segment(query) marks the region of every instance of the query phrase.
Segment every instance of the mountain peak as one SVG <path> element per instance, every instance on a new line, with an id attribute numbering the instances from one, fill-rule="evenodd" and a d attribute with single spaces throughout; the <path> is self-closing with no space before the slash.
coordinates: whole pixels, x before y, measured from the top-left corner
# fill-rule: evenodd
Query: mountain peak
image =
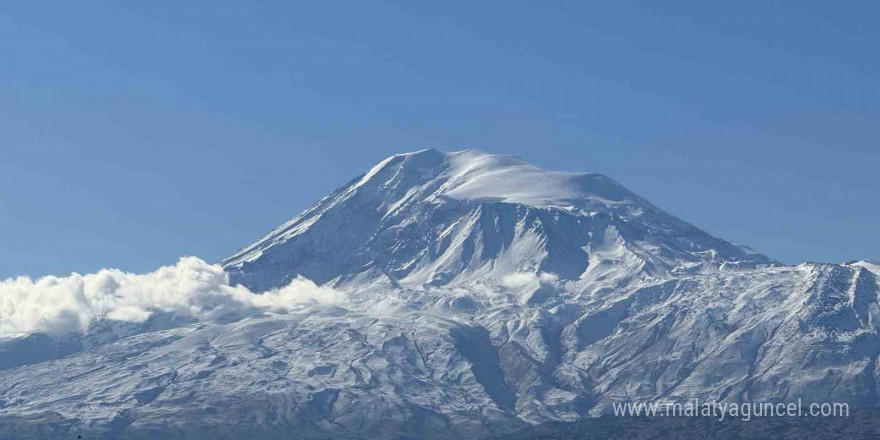
<path id="1" fill-rule="evenodd" d="M 250 246 L 221 262 L 234 280 L 258 291 L 278 287 L 301 275 L 318 282 L 342 282 L 353 277 L 388 278 L 411 287 L 477 281 L 498 285 L 509 275 L 525 271 L 533 273 L 546 272 L 571 281 L 601 275 L 587 273 L 595 267 L 623 262 L 631 268 L 629 275 L 663 273 L 675 270 L 698 270 L 702 264 L 741 263 L 755 264 L 771 262 L 764 255 L 716 238 L 658 208 L 603 174 L 549 171 L 533 165 L 520 158 L 474 150 L 447 152 L 430 149 L 393 155 Z"/>
<path id="2" fill-rule="evenodd" d="M 448 153 L 426 150 L 389 157 L 221 264 L 224 270 L 206 265 L 179 277 L 163 269 L 151 275 L 116 280 L 97 274 L 87 296 L 97 303 L 87 313 L 108 318 L 89 327 L 87 335 L 58 338 L 35 334 L 0 341 L 0 438 L 44 438 L 44 433 L 82 431 L 90 438 L 168 436 L 157 430 L 156 419 L 178 432 L 210 438 L 262 434 L 281 438 L 293 429 L 307 438 L 429 438 L 476 438 L 522 425 L 607 414 L 620 402 L 812 402 L 846 402 L 854 408 L 877 406 L 878 309 L 880 265 L 866 261 L 832 264 L 775 265 L 758 253 L 714 237 L 648 203 L 603 175 L 546 171 L 517 158 L 470 150 Z M 149 320 L 128 309 L 162 296 Z M 125 291 L 109 303 L 129 319 L 118 322 L 98 298 Z M 56 321 L 81 316 L 64 303 Z M 78 302 L 84 288 L 79 281 L 65 287 Z M 227 303 L 243 301 L 263 310 L 235 307 L 227 314 Z M 257 301 L 252 291 L 268 292 L 267 301 Z M 22 287 L 11 285 L 13 302 Z"/>
<path id="3" fill-rule="evenodd" d="M 426 149 L 414 152 L 394 155 L 382 161 L 363 176 L 354 188 L 359 188 L 370 182 L 384 188 L 400 188 L 398 181 L 421 186 L 431 181 L 437 183 L 433 197 L 454 199 L 466 202 L 482 202 L 491 201 L 520 204 L 536 207 L 554 207 L 568 209 L 581 209 L 586 211 L 607 210 L 607 206 L 638 205 L 649 205 L 645 201 L 605 175 L 594 173 L 550 171 L 535 166 L 516 156 L 493 154 L 473 149 L 445 153 L 435 149 Z"/>
<path id="4" fill-rule="evenodd" d="M 476 150 L 466 150 L 461 152 L 450 153 L 447 157 L 450 163 L 449 175 L 451 184 L 446 188 L 445 194 L 451 197 L 464 200 L 496 200 L 539 207 L 547 206 L 585 208 L 592 202 L 607 204 L 634 202 L 639 198 L 603 174 L 591 173 L 549 171 L 533 165 L 515 156 L 489 154 Z"/>

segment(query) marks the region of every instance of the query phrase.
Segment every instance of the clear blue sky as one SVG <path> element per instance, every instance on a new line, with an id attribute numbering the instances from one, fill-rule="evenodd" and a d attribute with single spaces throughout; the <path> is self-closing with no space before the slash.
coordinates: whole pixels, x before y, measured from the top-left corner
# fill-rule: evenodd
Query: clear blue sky
<path id="1" fill-rule="evenodd" d="M 749 246 L 787 263 L 880 258 L 880 30 L 875 2 L 601 2 L 548 6 L 542 2 L 265 2 L 260 6 L 233 2 L 58 2 L 3 2 L 0 13 L 0 276 L 58 274 L 112 267 L 141 272 L 192 254 L 213 262 L 257 238 L 390 154 L 429 147 L 453 151 L 467 147 L 516 155 L 547 169 L 603 172 L 663 208 L 716 235 Z"/>

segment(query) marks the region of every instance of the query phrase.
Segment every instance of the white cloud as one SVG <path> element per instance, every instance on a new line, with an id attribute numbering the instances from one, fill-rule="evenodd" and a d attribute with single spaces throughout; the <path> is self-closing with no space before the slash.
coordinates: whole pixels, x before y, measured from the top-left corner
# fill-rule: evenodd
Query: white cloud
<path id="1" fill-rule="evenodd" d="M 559 278 L 557 274 L 546 272 L 541 272 L 539 275 L 539 279 L 542 284 L 547 284 L 556 282 Z"/>
<path id="2" fill-rule="evenodd" d="M 557 281 L 559 277 L 555 274 L 546 272 L 535 273 L 531 272 L 518 272 L 504 276 L 501 281 L 501 285 L 505 287 L 517 290 L 527 288 L 537 289 L 543 284 L 549 284 Z"/>
<path id="3" fill-rule="evenodd" d="M 334 289 L 317 285 L 301 276 L 282 288 L 260 294 L 255 293 L 242 286 L 230 286 L 227 275 L 220 266 L 209 264 L 196 257 L 183 257 L 174 266 L 165 266 L 147 274 L 132 274 L 113 269 L 104 269 L 94 274 L 75 274 L 65 277 L 48 276 L 33 281 L 29 276 L 0 281 L 0 336 L 25 333 L 44 332 L 55 334 L 86 331 L 92 322 L 102 319 L 135 322 L 142 322 L 158 311 L 173 312 L 202 320 L 212 319 L 232 311 L 254 308 L 265 308 L 278 311 L 288 310 L 309 302 L 332 303 L 342 301 L 342 295 Z"/>

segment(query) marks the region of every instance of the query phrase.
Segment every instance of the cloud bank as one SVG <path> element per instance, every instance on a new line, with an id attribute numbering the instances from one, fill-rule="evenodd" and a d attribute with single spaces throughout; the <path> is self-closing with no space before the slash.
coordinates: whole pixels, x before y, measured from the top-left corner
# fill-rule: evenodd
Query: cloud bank
<path id="1" fill-rule="evenodd" d="M 340 293 L 329 287 L 318 286 L 309 280 L 299 277 L 283 288 L 257 294 L 240 285 L 230 287 L 228 277 L 220 266 L 209 264 L 197 257 L 183 257 L 174 266 L 164 266 L 153 272 L 142 274 L 133 274 L 114 269 L 104 269 L 92 274 L 81 275 L 75 273 L 66 277 L 47 276 L 36 280 L 24 276 L 0 281 L 0 336 L 41 332 L 56 334 L 75 332 L 85 333 L 93 322 L 104 319 L 132 322 L 143 322 L 156 312 L 171 312 L 201 320 L 209 320 L 234 311 L 259 308 L 280 311 L 290 310 L 311 302 L 335 303 L 344 299 Z"/>

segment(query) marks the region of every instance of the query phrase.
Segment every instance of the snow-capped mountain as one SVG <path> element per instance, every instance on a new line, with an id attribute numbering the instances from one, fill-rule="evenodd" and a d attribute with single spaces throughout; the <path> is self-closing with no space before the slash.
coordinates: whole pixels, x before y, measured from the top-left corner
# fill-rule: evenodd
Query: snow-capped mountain
<path id="1" fill-rule="evenodd" d="M 513 431 L 531 424 L 606 414 L 614 402 L 678 401 L 692 399 L 734 402 L 846 402 L 855 407 L 877 407 L 880 376 L 880 266 L 869 262 L 783 266 L 756 252 L 712 236 L 663 211 L 604 175 L 545 171 L 516 158 L 470 150 L 451 153 L 427 150 L 388 158 L 255 243 L 220 262 L 231 281 L 255 292 L 273 292 L 302 276 L 341 293 L 343 301 L 305 306 L 281 312 L 259 308 L 200 319 L 158 313 L 139 324 L 100 319 L 84 335 L 50 336 L 35 334 L 0 341 L 0 357 L 24 361 L 0 362 L 0 438 L 24 438 L 76 432 L 116 438 L 231 438 L 243 435 L 278 438 L 444 438 L 470 438 Z"/>
<path id="2" fill-rule="evenodd" d="M 382 275 L 390 281 L 409 288 L 466 283 L 474 279 L 496 284 L 505 276 L 518 273 L 552 272 L 563 280 L 588 280 L 587 275 L 609 263 L 634 265 L 629 274 L 697 270 L 704 265 L 769 263 L 769 258 L 716 238 L 664 212 L 602 174 L 553 172 L 539 169 L 516 157 L 492 155 L 472 150 L 450 153 L 426 150 L 390 157 L 252 245 L 221 262 L 235 280 L 257 290 L 279 287 L 298 274 L 319 282 L 346 284 L 355 277 L 358 282 Z"/>

